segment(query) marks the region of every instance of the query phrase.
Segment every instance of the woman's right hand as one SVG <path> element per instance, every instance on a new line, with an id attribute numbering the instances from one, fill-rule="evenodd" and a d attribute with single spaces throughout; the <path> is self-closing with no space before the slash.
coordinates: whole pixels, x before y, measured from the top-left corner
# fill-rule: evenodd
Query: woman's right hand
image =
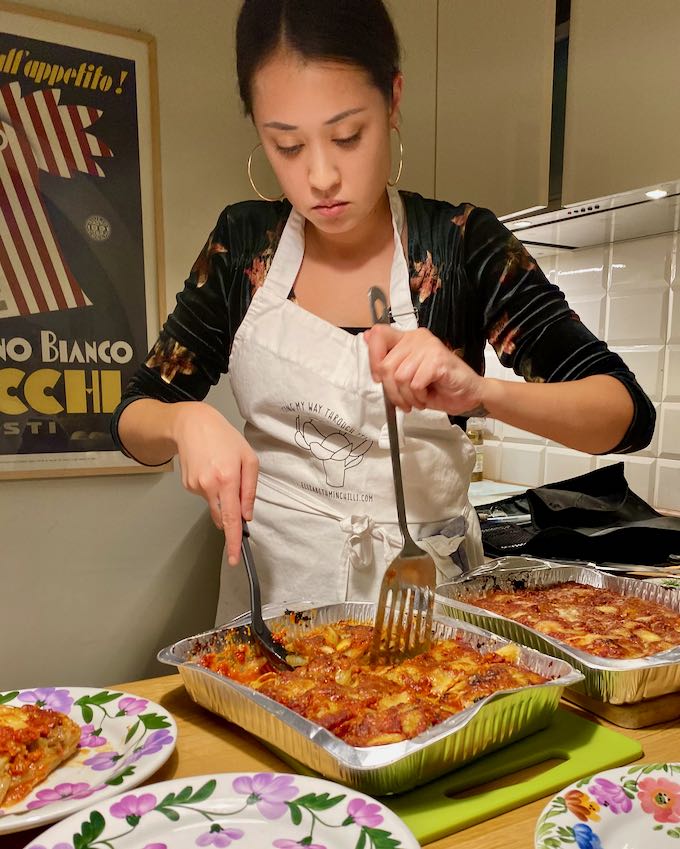
<path id="1" fill-rule="evenodd" d="M 214 408 L 204 402 L 180 402 L 174 406 L 175 417 L 173 433 L 181 468 L 183 486 L 189 491 L 202 496 L 207 502 L 215 525 L 225 533 L 229 565 L 235 565 L 239 562 L 243 519 L 252 520 L 259 465 L 256 455 L 242 434 Z"/>

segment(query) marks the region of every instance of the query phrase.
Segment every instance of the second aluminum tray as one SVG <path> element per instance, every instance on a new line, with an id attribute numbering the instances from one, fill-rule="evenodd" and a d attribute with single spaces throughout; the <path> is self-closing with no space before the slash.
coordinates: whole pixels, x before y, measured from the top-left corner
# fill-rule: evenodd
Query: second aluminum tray
<path id="1" fill-rule="evenodd" d="M 593 568 L 579 565 L 565 565 L 537 558 L 508 556 L 487 563 L 472 572 L 437 587 L 437 605 L 444 614 L 478 626 L 517 642 L 567 661 L 583 673 L 583 680 L 569 687 L 596 700 L 616 705 L 633 704 L 680 690 L 680 646 L 651 656 L 631 660 L 609 659 L 586 653 L 521 623 L 467 603 L 467 599 L 481 595 L 495 588 L 506 590 L 519 587 L 543 587 L 566 581 L 608 589 L 626 596 L 635 596 L 659 603 L 680 613 L 680 592 L 641 580 L 605 574 Z"/>

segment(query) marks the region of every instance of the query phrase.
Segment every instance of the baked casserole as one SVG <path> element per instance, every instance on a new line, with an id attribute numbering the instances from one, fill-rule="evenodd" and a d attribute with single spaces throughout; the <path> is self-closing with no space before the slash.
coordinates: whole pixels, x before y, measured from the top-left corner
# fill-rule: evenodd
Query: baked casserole
<path id="1" fill-rule="evenodd" d="M 563 581 L 550 586 L 496 588 L 479 595 L 465 595 L 465 603 L 513 620 L 575 648 L 599 657 L 624 660 L 647 657 L 680 646 L 680 614 L 656 601 L 633 595 L 624 595 L 611 589 L 569 581 Z"/>
<path id="2" fill-rule="evenodd" d="M 203 667 L 254 689 L 328 730 L 351 746 L 364 747 L 393 743 L 412 738 L 492 693 L 544 683 L 547 679 L 519 663 L 520 648 L 512 644 L 484 653 L 455 638 L 436 640 L 429 651 L 395 664 L 370 666 L 368 659 L 373 625 L 342 620 L 291 633 L 284 627 L 274 632 L 275 639 L 286 647 L 289 661 L 296 667 L 291 671 L 274 670 L 253 642 L 227 641 L 214 650 L 199 651 L 191 660 Z"/>

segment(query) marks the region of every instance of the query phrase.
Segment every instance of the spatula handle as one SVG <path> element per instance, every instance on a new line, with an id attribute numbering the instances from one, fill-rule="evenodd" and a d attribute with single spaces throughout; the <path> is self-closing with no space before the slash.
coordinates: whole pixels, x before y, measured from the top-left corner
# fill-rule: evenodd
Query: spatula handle
<path id="1" fill-rule="evenodd" d="M 261 596 L 259 582 L 255 568 L 249 541 L 250 532 L 246 522 L 242 519 L 242 554 L 250 589 L 251 609 L 251 620 L 252 626 L 258 634 L 262 633 L 262 628 L 263 622 L 261 614 Z"/>
<path id="2" fill-rule="evenodd" d="M 251 629 L 270 661 L 278 668 L 291 669 L 287 661 L 285 648 L 275 642 L 269 629 L 262 616 L 260 586 L 249 541 L 250 533 L 246 522 L 242 519 L 242 536 L 241 549 L 244 563 L 250 587 L 251 609 Z"/>
<path id="3" fill-rule="evenodd" d="M 395 408 L 385 392 L 383 386 L 383 393 L 389 440 L 396 502 L 399 526 L 405 541 L 413 542 L 407 527 L 403 486 L 399 448 L 399 442 Z M 369 300 L 373 323 L 390 325 L 389 312 L 386 298 L 380 287 L 374 286 L 369 289 Z"/>

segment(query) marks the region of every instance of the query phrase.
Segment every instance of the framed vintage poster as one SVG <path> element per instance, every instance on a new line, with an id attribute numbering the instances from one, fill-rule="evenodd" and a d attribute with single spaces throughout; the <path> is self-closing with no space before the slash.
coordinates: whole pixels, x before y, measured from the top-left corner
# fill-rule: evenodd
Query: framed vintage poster
<path id="1" fill-rule="evenodd" d="M 157 90 L 155 44 L 151 36 L 45 12 L 0 0 L 0 347 L 0 477 L 16 478 L 115 473 L 146 470 L 116 451 L 109 430 L 111 415 L 128 380 L 155 340 L 164 313 Z"/>

